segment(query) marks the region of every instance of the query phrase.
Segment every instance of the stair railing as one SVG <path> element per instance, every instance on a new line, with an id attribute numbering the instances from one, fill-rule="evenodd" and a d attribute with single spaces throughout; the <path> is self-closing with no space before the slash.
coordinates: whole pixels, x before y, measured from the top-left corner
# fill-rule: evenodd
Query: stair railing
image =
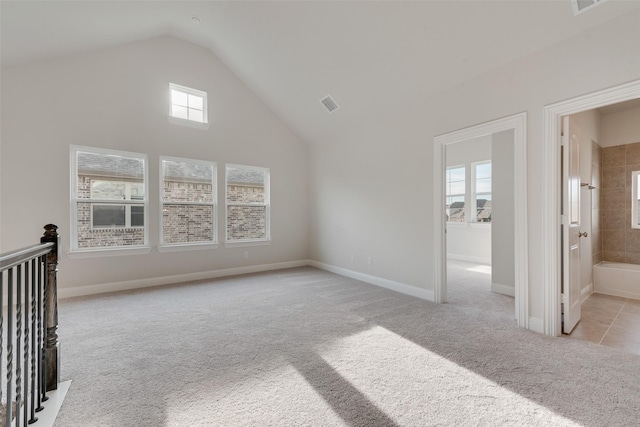
<path id="1" fill-rule="evenodd" d="M 59 381 L 59 345 L 57 331 L 58 327 L 57 282 L 59 238 L 56 225 L 49 224 L 44 227 L 45 231 L 40 244 L 31 246 L 0 255 L 0 283 L 2 287 L 0 295 L 0 370 L 2 381 L 0 389 L 0 402 L 2 402 L 2 412 L 0 416 L 0 426 L 26 426 L 37 421 L 36 413 L 44 409 L 43 402 L 47 401 L 47 392 L 57 389 Z"/>

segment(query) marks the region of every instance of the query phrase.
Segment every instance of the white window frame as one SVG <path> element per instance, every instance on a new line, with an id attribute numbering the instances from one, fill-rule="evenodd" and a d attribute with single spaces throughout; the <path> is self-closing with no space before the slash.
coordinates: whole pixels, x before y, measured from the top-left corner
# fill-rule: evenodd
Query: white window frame
<path id="1" fill-rule="evenodd" d="M 271 240 L 270 225 L 270 168 L 234 164 L 225 164 L 225 178 L 224 182 L 225 186 L 225 216 L 225 247 L 242 246 L 252 246 L 270 244 Z M 265 237 L 260 239 L 229 240 L 228 231 L 228 206 L 265 206 Z M 265 187 L 264 203 L 227 203 L 228 189 L 228 168 L 233 168 L 253 170 L 259 171 L 264 173 L 265 181 L 264 183 Z"/>
<path id="2" fill-rule="evenodd" d="M 71 238 L 69 254 L 71 258 L 87 257 L 99 256 L 145 254 L 150 253 L 149 238 L 149 204 L 148 171 L 148 159 L 147 154 L 91 147 L 70 145 L 70 234 Z M 77 152 L 86 152 L 99 154 L 138 158 L 144 161 L 144 200 L 115 200 L 111 201 L 103 199 L 83 198 L 78 198 L 78 173 Z M 78 248 L 77 217 L 79 203 L 130 205 L 144 205 L 144 243 L 141 245 L 115 246 L 91 248 Z"/>
<path id="3" fill-rule="evenodd" d="M 159 205 L 160 209 L 159 214 L 159 241 L 158 252 L 171 252 L 218 248 L 218 209 L 217 186 L 217 163 L 209 161 L 200 160 L 166 156 L 160 156 L 159 163 Z M 166 201 L 167 204 L 173 204 L 203 206 L 212 206 L 212 222 L 213 240 L 206 242 L 196 242 L 164 243 L 163 220 L 164 220 L 163 211 L 165 202 L 163 189 L 164 187 L 164 168 L 163 161 L 171 161 L 198 164 L 212 167 L 212 202 L 178 202 Z"/>
<path id="4" fill-rule="evenodd" d="M 169 113 L 168 117 L 170 122 L 174 124 L 191 127 L 202 129 L 209 129 L 208 112 L 208 105 L 207 92 L 200 90 L 172 83 L 169 83 Z M 174 107 L 172 91 L 175 91 L 183 93 L 188 96 L 190 95 L 202 98 L 203 104 L 203 108 L 202 112 L 203 116 L 203 121 L 201 121 L 179 117 L 173 115 L 173 105 Z M 185 107 L 189 110 L 188 106 Z"/>
<path id="5" fill-rule="evenodd" d="M 467 197 L 468 181 L 469 183 L 467 169 L 465 164 L 458 164 L 454 165 L 446 166 L 445 173 L 445 209 L 447 204 L 446 201 L 449 197 L 463 197 L 464 205 L 465 221 L 447 221 L 447 224 L 455 227 L 458 226 L 462 226 L 467 223 L 468 215 L 468 204 Z M 465 173 L 465 177 L 464 182 L 465 192 L 463 193 L 447 194 L 448 188 L 447 188 L 449 183 L 448 179 L 447 172 L 453 169 L 464 169 Z"/>
<path id="6" fill-rule="evenodd" d="M 470 208 L 472 209 L 472 214 L 470 220 L 466 222 L 489 226 L 492 222 L 477 222 L 477 213 L 478 209 L 477 204 L 477 196 L 486 195 L 492 196 L 492 191 L 488 192 L 477 192 L 477 185 L 476 168 L 481 165 L 488 164 L 492 164 L 492 160 L 482 160 L 484 161 L 471 162 L 471 190 L 470 194 L 471 198 Z M 493 183 L 493 164 L 492 169 L 491 178 Z"/>
<path id="7" fill-rule="evenodd" d="M 634 229 L 640 229 L 640 221 L 638 220 L 638 216 L 640 212 L 638 212 L 638 191 L 640 191 L 640 186 L 638 185 L 638 181 L 640 178 L 640 171 L 632 171 L 632 181 L 631 210 L 631 227 Z"/>

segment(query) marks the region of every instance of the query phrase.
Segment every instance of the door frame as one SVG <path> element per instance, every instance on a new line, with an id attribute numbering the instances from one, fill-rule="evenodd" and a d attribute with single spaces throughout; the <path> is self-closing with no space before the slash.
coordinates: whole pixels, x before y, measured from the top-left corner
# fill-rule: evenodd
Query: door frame
<path id="1" fill-rule="evenodd" d="M 543 331 L 545 335 L 556 336 L 561 336 L 561 257 L 563 248 L 561 246 L 561 199 L 560 152 L 561 142 L 560 133 L 562 116 L 570 115 L 589 110 L 634 99 L 640 98 L 640 79 L 632 82 L 588 94 L 546 106 L 543 110 L 544 129 L 543 154 L 545 160 L 542 172 L 542 192 L 543 196 L 542 205 L 542 226 L 543 286 L 544 309 L 543 324 Z"/>
<path id="2" fill-rule="evenodd" d="M 528 285 L 528 249 L 527 226 L 527 189 L 526 136 L 527 112 L 517 114 L 434 137 L 433 177 L 434 181 L 433 187 L 434 195 L 433 227 L 434 287 L 434 301 L 438 303 L 445 303 L 447 294 L 446 277 L 446 224 L 444 199 L 445 195 L 445 181 L 444 177 L 446 168 L 445 159 L 446 146 L 452 144 L 508 130 L 514 130 L 514 227 L 515 235 L 514 239 L 515 259 L 515 317 L 518 325 L 525 328 L 529 328 Z"/>

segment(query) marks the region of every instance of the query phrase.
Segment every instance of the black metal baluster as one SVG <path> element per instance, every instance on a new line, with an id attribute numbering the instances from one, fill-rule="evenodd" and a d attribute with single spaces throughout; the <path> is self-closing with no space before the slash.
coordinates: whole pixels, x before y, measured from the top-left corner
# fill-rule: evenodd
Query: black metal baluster
<path id="1" fill-rule="evenodd" d="M 47 295 L 48 271 L 46 254 L 40 259 L 42 260 L 43 274 L 42 286 L 38 290 L 42 289 L 42 328 L 38 328 L 42 331 L 43 337 L 42 335 L 41 356 L 42 356 L 41 363 L 41 397 L 42 395 L 41 401 L 44 402 L 48 400 L 46 393 L 46 343 L 47 319 Z"/>
<path id="2" fill-rule="evenodd" d="M 7 326 L 7 351 L 6 396 L 5 426 L 11 426 L 12 416 L 12 391 L 13 369 L 13 268 L 8 271 L 8 293 L 7 297 L 8 301 Z"/>
<path id="3" fill-rule="evenodd" d="M 22 293 L 22 266 L 18 265 L 16 268 L 17 272 L 16 291 L 16 373 L 15 380 L 16 392 L 15 425 L 20 427 L 21 414 L 22 386 L 21 350 L 22 326 L 22 303 L 21 299 Z"/>
<path id="4" fill-rule="evenodd" d="M 35 402 L 36 394 L 38 394 L 38 390 L 36 387 L 36 330 L 36 285 L 37 281 L 36 270 L 36 264 L 37 260 L 33 259 L 31 262 L 31 301 L 30 299 L 31 307 L 31 347 L 30 351 L 31 369 L 30 375 L 31 382 L 30 405 L 30 418 L 28 422 L 30 424 L 35 423 L 38 419 L 35 415 L 36 404 Z"/>
<path id="5" fill-rule="evenodd" d="M 30 342 L 29 338 L 30 330 L 29 314 L 30 306 L 29 302 L 30 278 L 29 262 L 27 260 L 24 264 L 24 316 L 23 320 L 24 324 L 23 359 L 23 393 L 24 397 L 23 406 L 23 427 L 27 424 L 28 417 L 29 395 L 29 346 Z"/>

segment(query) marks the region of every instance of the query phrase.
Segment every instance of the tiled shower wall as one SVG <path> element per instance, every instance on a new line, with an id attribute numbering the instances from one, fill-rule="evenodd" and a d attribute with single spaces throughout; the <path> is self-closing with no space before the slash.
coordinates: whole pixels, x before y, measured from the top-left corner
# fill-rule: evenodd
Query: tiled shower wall
<path id="1" fill-rule="evenodd" d="M 640 229 L 631 229 L 631 177 L 632 171 L 640 170 L 640 142 L 632 144 L 602 148 L 601 176 L 602 180 L 600 195 L 600 234 L 602 245 L 602 260 L 607 261 L 640 264 Z"/>
<path id="2" fill-rule="evenodd" d="M 600 217 L 601 219 L 601 204 L 600 200 L 601 194 L 601 175 L 602 153 L 603 149 L 600 145 L 592 141 L 592 151 L 591 184 L 595 188 L 591 190 L 591 208 L 592 206 L 591 219 L 592 249 L 593 265 L 597 264 L 603 260 Z"/>

